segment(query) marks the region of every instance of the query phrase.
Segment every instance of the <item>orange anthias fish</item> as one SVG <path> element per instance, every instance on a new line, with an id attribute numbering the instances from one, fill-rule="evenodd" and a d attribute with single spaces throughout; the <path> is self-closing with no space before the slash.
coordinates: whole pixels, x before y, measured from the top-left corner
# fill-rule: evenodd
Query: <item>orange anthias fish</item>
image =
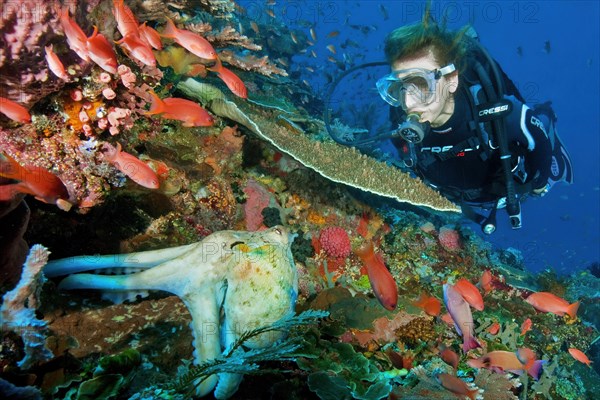
<path id="1" fill-rule="evenodd" d="M 583 352 L 575 348 L 569 348 L 568 351 L 572 357 L 576 360 L 585 364 L 590 367 L 592 362 Z"/>
<path id="2" fill-rule="evenodd" d="M 103 143 L 102 150 L 105 160 L 112 164 L 118 169 L 134 181 L 140 185 L 150 189 L 157 189 L 159 186 L 159 180 L 157 174 L 145 163 L 131 154 L 124 152 L 120 143 L 118 143 L 116 148 L 108 143 Z"/>
<path id="3" fill-rule="evenodd" d="M 5 115 L 12 120 L 23 123 L 27 123 L 31 122 L 31 116 L 29 112 L 26 108 L 15 102 L 0 96 L 0 113 Z"/>
<path id="4" fill-rule="evenodd" d="M 398 299 L 398 290 L 396 282 L 389 271 L 386 267 L 380 254 L 375 253 L 372 242 L 368 242 L 354 252 L 362 261 L 366 267 L 369 279 L 374 293 L 381 304 L 388 310 L 395 310 Z"/>
<path id="5" fill-rule="evenodd" d="M 129 35 L 124 37 L 120 40 L 116 42 L 124 48 L 129 54 L 130 58 L 134 58 L 144 64 L 152 67 L 156 66 L 156 59 L 154 54 L 150 46 L 143 40 L 141 36 L 133 35 Z"/>
<path id="6" fill-rule="evenodd" d="M 247 89 L 245 85 L 241 79 L 231 71 L 223 66 L 221 61 L 217 58 L 216 64 L 212 67 L 207 69 L 214 72 L 218 74 L 219 77 L 236 96 L 243 98 L 247 98 Z"/>
<path id="7" fill-rule="evenodd" d="M 530 304 L 539 311 L 553 313 L 562 317 L 566 312 L 571 318 L 575 318 L 580 303 L 578 302 L 571 304 L 555 295 L 549 292 L 538 292 L 530 295 L 525 301 Z"/>
<path id="8" fill-rule="evenodd" d="M 459 362 L 459 357 L 457 353 L 455 352 L 450 348 L 442 344 L 442 345 L 439 346 L 440 354 L 440 358 L 449 365 L 452 366 L 455 371 L 457 371 L 458 366 Z"/>
<path id="9" fill-rule="evenodd" d="M 520 348 L 517 352 L 503 351 L 492 351 L 476 359 L 471 359 L 467 361 L 468 365 L 475 368 L 487 368 L 499 373 L 503 373 L 507 371 L 517 374 L 520 374 L 524 371 L 528 372 L 535 380 L 539 379 L 543 364 L 547 361 L 543 360 L 536 360 L 535 354 L 531 349 L 525 348 Z"/>
<path id="10" fill-rule="evenodd" d="M 162 50 L 163 46 L 161 41 L 160 36 L 156 30 L 146 25 L 147 23 L 146 21 L 138 27 L 141 38 L 149 45 L 153 48 L 157 50 Z"/>
<path id="11" fill-rule="evenodd" d="M 493 276 L 489 270 L 485 270 L 482 274 L 478 284 L 481 289 L 483 289 L 484 293 L 488 293 L 492 290 L 492 286 Z"/>
<path id="12" fill-rule="evenodd" d="M 66 81 L 70 80 L 69 76 L 67 73 L 63 64 L 56 54 L 53 51 L 53 46 L 51 45 L 45 47 L 46 58 L 49 68 L 52 72 L 55 75 L 59 78 Z"/>
<path id="13" fill-rule="evenodd" d="M 212 45 L 203 37 L 193 32 L 183 29 L 178 29 L 173 22 L 173 21 L 167 18 L 167 25 L 163 31 L 161 36 L 175 40 L 180 45 L 192 53 L 202 58 L 212 60 L 217 59 L 217 55 Z"/>
<path id="14" fill-rule="evenodd" d="M 187 127 L 202 126 L 212 126 L 214 122 L 213 117 L 203 108 L 198 104 L 190 100 L 179 98 L 169 98 L 161 99 L 153 92 L 149 92 L 152 96 L 152 102 L 150 110 L 145 114 L 149 115 L 162 114 L 162 117 L 169 119 L 175 119 L 183 122 L 183 126 Z"/>
<path id="15" fill-rule="evenodd" d="M 74 20 L 70 18 L 68 6 L 64 6 L 60 14 L 60 21 L 69 46 L 80 58 L 86 61 L 90 60 L 88 53 L 86 44 L 87 38 L 80 26 Z"/>
<path id="16" fill-rule="evenodd" d="M 484 305 L 482 296 L 478 289 L 470 282 L 466 278 L 461 278 L 455 283 L 454 287 L 471 306 L 480 311 L 484 310 Z"/>
<path id="17" fill-rule="evenodd" d="M 471 389 L 464 381 L 457 377 L 446 373 L 441 373 L 436 376 L 441 385 L 446 389 L 451 392 L 460 397 L 465 396 L 470 399 L 475 400 L 479 392 L 479 389 Z"/>
<path id="18" fill-rule="evenodd" d="M 61 210 L 68 211 L 73 205 L 68 201 L 69 195 L 67 189 L 63 183 L 59 178 L 42 167 L 32 166 L 22 166 L 13 159 L 7 155 L 0 153 L 0 176 L 19 181 L 18 183 L 8 184 L 0 186 L 0 200 L 9 200 L 17 193 L 23 193 L 33 195 L 36 199 L 49 204 L 56 204 Z"/>
<path id="19" fill-rule="evenodd" d="M 132 35 L 139 36 L 138 26 L 138 22 L 134 14 L 130 8 L 124 4 L 124 0 L 113 0 L 113 14 L 117 23 L 117 27 L 123 38 Z"/>
<path id="20" fill-rule="evenodd" d="M 530 318 L 527 318 L 523 323 L 521 326 L 521 331 L 520 335 L 522 336 L 526 334 L 532 327 L 532 322 Z"/>
<path id="21" fill-rule="evenodd" d="M 116 54 L 112 46 L 108 41 L 105 36 L 98 32 L 97 26 L 94 26 L 94 30 L 91 36 L 87 40 L 87 45 L 88 55 L 92 61 L 93 61 L 104 70 L 112 74 L 117 74 L 117 59 Z"/>
<path id="22" fill-rule="evenodd" d="M 420 298 L 413 302 L 412 304 L 424 310 L 428 315 L 433 316 L 438 316 L 441 310 L 441 301 L 433 296 L 430 296 L 425 293 L 421 293 Z"/>

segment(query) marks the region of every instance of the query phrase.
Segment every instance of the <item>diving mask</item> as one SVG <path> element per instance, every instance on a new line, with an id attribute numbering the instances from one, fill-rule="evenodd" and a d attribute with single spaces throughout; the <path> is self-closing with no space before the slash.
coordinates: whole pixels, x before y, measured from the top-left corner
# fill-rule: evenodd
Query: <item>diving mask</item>
<path id="1" fill-rule="evenodd" d="M 456 71 L 454 64 L 449 64 L 442 68 L 434 70 L 428 70 L 420 68 L 414 68 L 394 71 L 378 80 L 376 84 L 379 93 L 383 100 L 395 107 L 401 107 L 407 112 L 406 100 L 410 95 L 411 104 L 428 105 L 434 101 L 436 92 L 436 83 L 441 77 Z"/>

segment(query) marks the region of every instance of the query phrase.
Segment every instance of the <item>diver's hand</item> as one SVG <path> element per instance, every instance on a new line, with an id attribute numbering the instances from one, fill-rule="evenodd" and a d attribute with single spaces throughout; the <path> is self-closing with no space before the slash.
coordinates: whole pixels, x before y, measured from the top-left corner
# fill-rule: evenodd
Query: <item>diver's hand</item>
<path id="1" fill-rule="evenodd" d="M 536 196 L 541 197 L 545 196 L 548 192 L 550 188 L 550 186 L 551 185 L 547 184 L 543 186 L 543 187 L 535 189 L 532 190 L 532 194 Z"/>

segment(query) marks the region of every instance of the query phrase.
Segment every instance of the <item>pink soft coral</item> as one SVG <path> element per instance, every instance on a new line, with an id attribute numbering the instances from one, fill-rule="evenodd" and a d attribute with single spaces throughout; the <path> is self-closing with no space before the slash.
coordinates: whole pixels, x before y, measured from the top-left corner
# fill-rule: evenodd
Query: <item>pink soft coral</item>
<path id="1" fill-rule="evenodd" d="M 440 228 L 438 238 L 441 245 L 445 250 L 452 252 L 458 252 L 462 247 L 459 233 L 455 229 L 450 226 L 445 225 Z"/>
<path id="2" fill-rule="evenodd" d="M 351 252 L 351 247 L 350 240 L 346 231 L 340 227 L 327 227 L 322 230 L 320 236 L 319 240 L 322 247 L 329 256 L 339 258 L 345 258 L 349 256 Z"/>
<path id="3" fill-rule="evenodd" d="M 270 205 L 271 196 L 267 189 L 252 179 L 249 179 L 247 184 L 243 190 L 247 197 L 246 202 L 244 206 L 246 226 L 248 231 L 258 231 L 266 228 L 263 222 L 262 210 Z"/>

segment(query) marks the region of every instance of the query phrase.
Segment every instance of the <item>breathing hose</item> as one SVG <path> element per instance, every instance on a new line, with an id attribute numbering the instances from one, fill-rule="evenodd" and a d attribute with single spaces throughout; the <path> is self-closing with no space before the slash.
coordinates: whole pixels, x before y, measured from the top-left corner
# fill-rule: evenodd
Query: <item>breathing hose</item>
<path id="1" fill-rule="evenodd" d="M 496 118 L 491 121 L 499 149 L 500 153 L 500 158 L 506 189 L 506 208 L 512 228 L 515 229 L 521 228 L 522 224 L 520 203 L 516 193 L 511 169 L 511 155 L 508 146 L 505 130 L 505 123 L 504 118 Z M 487 75 L 483 70 L 483 66 L 478 62 L 475 66 L 483 88 L 489 101 L 494 102 L 500 101 L 504 92 L 503 82 L 495 62 L 484 47 L 478 41 L 472 40 L 487 59 L 497 84 L 497 90 L 495 90 L 491 81 L 486 79 Z"/>
<path id="2" fill-rule="evenodd" d="M 324 124 L 329 135 L 333 140 L 340 144 L 347 146 L 353 146 L 369 144 L 389 137 L 389 134 L 376 136 L 362 140 L 352 141 L 346 141 L 333 134 L 330 124 L 331 118 L 331 110 L 329 107 L 331 97 L 335 89 L 341 80 L 351 73 L 359 69 L 376 66 L 381 66 L 390 65 L 384 61 L 380 61 L 378 62 L 372 62 L 359 65 L 346 70 L 333 81 L 326 94 L 324 100 L 325 107 L 323 117 Z"/>

